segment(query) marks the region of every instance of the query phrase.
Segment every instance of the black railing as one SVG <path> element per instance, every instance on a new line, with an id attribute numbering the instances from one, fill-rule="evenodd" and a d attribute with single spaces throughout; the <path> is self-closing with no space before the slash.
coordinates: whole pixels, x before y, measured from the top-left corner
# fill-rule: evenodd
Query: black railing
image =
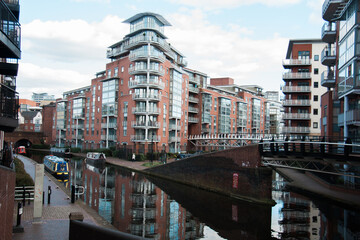
<path id="1" fill-rule="evenodd" d="M 19 100 L 18 93 L 12 89 L 2 84 L 0 84 L 0 117 L 11 118 L 17 120 L 18 120 L 18 114 Z"/>
<path id="2" fill-rule="evenodd" d="M 18 20 L 13 14 L 3 1 L 0 1 L 0 14 L 1 12 L 0 19 L 0 31 L 4 33 L 17 48 L 20 49 L 21 31 L 20 22 L 19 24 Z M 12 2 L 14 1 L 9 1 Z"/>

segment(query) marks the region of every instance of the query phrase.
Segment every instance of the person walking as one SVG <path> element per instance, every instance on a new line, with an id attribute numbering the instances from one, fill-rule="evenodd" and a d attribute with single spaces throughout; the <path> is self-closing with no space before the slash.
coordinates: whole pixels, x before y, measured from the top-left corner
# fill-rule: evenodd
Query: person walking
<path id="1" fill-rule="evenodd" d="M 132 162 L 133 160 L 134 162 L 136 157 L 134 152 L 132 155 Z"/>

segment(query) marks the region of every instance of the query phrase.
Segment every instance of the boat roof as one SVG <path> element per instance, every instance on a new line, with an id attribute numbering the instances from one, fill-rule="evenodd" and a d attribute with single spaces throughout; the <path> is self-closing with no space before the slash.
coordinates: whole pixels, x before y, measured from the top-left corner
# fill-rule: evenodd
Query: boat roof
<path id="1" fill-rule="evenodd" d="M 46 158 L 50 161 L 57 162 L 66 162 L 64 159 L 53 155 L 48 155 L 44 157 Z"/>

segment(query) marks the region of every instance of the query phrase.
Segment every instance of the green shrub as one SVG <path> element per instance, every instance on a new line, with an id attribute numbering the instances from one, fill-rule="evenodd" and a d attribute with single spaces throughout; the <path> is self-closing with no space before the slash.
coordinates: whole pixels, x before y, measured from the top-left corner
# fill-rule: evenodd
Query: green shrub
<path id="1" fill-rule="evenodd" d="M 48 144 L 34 144 L 30 147 L 33 149 L 50 149 L 50 145 Z"/>
<path id="2" fill-rule="evenodd" d="M 70 151 L 73 153 L 80 153 L 81 152 L 81 148 L 75 148 L 77 147 L 73 148 L 70 148 Z"/>
<path id="3" fill-rule="evenodd" d="M 34 182 L 30 175 L 25 171 L 23 162 L 21 161 L 17 158 L 15 158 L 14 162 L 15 162 L 16 180 L 16 186 L 24 186 L 22 185 L 29 186 L 34 186 Z"/>
<path id="4" fill-rule="evenodd" d="M 145 161 L 146 159 L 144 154 L 136 154 L 135 160 L 138 161 Z"/>

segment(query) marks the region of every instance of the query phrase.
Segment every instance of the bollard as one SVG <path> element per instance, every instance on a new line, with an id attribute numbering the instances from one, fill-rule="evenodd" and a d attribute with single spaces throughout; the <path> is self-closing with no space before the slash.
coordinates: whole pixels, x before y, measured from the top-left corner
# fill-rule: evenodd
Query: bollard
<path id="1" fill-rule="evenodd" d="M 50 204 L 50 200 L 52 191 L 51 190 L 51 186 L 48 186 L 48 204 Z"/>
<path id="2" fill-rule="evenodd" d="M 18 205 L 17 220 L 17 225 L 15 226 L 20 226 L 21 224 L 21 216 L 23 212 L 23 210 L 21 202 L 19 202 Z"/>
<path id="3" fill-rule="evenodd" d="M 32 193 L 28 192 L 28 205 L 30 205 L 31 194 Z"/>
<path id="4" fill-rule="evenodd" d="M 44 202 L 45 198 L 44 200 L 45 196 L 45 191 L 43 191 L 43 195 L 42 198 L 43 196 L 42 201 L 43 206 L 44 204 Z"/>
<path id="5" fill-rule="evenodd" d="M 26 195 L 25 186 L 26 185 L 23 185 L 23 206 L 27 205 L 26 204 L 25 193 Z"/>
<path id="6" fill-rule="evenodd" d="M 13 227 L 13 233 L 20 233 L 24 232 L 24 229 L 22 225 L 21 227 L 21 215 L 23 214 L 23 210 L 22 203 L 20 202 L 18 202 L 17 220 L 16 226 Z"/>
<path id="7" fill-rule="evenodd" d="M 75 187 L 73 184 L 71 187 L 71 203 L 74 203 L 75 201 Z"/>

